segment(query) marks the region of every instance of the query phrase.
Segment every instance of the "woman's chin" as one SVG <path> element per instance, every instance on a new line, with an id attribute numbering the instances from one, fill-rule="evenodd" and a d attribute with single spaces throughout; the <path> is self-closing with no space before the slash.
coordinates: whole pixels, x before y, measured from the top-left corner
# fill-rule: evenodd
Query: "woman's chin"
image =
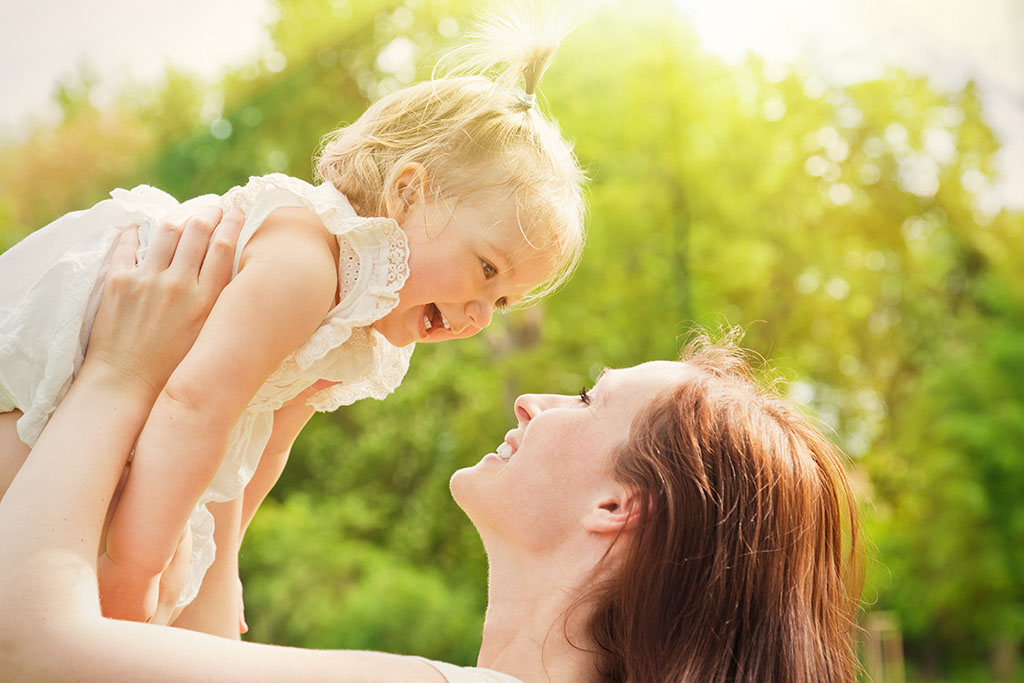
<path id="1" fill-rule="evenodd" d="M 451 477 L 449 483 L 450 492 L 456 503 L 475 524 L 475 515 L 485 514 L 486 502 L 489 496 L 494 496 L 484 490 L 483 472 L 481 466 L 485 464 L 486 457 L 475 465 L 457 470 Z"/>
<path id="2" fill-rule="evenodd" d="M 468 488 L 471 484 L 467 481 L 471 476 L 472 467 L 466 467 L 455 471 L 450 478 L 449 483 L 449 488 L 453 498 L 458 505 L 465 511 L 465 507 L 463 502 L 468 492 Z"/>

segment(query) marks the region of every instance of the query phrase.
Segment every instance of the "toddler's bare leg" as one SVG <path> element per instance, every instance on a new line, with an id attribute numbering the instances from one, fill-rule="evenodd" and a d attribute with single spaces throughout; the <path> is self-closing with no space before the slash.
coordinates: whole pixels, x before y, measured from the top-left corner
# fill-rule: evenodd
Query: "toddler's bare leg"
<path id="1" fill-rule="evenodd" d="M 0 498 L 4 494 L 30 452 L 30 448 L 19 439 L 16 428 L 16 422 L 22 415 L 21 411 L 15 410 L 7 412 L 0 413 Z"/>
<path id="2" fill-rule="evenodd" d="M 214 535 L 216 554 L 214 563 L 206 572 L 198 594 L 194 601 L 185 607 L 178 618 L 172 622 L 174 626 L 235 639 L 239 638 L 240 593 L 238 579 L 238 562 L 242 496 L 234 500 L 222 503 L 211 503 L 207 505 L 215 520 Z"/>

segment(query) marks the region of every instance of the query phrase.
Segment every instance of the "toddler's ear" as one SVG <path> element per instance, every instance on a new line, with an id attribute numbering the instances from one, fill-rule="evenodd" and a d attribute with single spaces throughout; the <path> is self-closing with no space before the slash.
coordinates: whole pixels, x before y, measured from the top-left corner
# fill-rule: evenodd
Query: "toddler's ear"
<path id="1" fill-rule="evenodd" d="M 395 179 L 387 199 L 387 208 L 388 216 L 402 223 L 411 207 L 418 202 L 422 202 L 425 198 L 427 186 L 427 170 L 421 163 L 409 162 L 402 167 Z"/>

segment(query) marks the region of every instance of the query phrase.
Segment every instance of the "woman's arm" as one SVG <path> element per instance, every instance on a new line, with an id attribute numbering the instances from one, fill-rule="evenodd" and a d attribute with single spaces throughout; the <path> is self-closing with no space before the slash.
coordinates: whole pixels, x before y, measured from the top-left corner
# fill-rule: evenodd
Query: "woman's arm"
<path id="1" fill-rule="evenodd" d="M 131 232 L 119 242 L 82 370 L 0 504 L 0 618 L 0 671 L 13 680 L 257 681 L 262 680 L 443 681 L 439 674 L 422 660 L 378 653 L 313 651 L 236 642 L 184 630 L 105 619 L 100 613 L 94 560 L 106 509 L 132 445 L 170 372 L 191 344 L 203 315 L 229 275 L 234 232 L 219 230 L 204 262 L 195 249 L 179 249 L 170 268 L 158 269 L 157 277 L 149 278 L 133 265 L 137 240 Z M 141 357 L 132 350 L 154 346 L 158 352 Z M 181 245 L 203 240 L 192 240 L 187 228 Z M 172 273 L 174 264 L 189 266 Z"/>
<path id="2" fill-rule="evenodd" d="M 222 292 L 196 342 L 169 379 L 139 437 L 131 471 L 109 529 L 100 585 L 105 615 L 144 621 L 155 613 L 158 578 L 169 562 L 193 508 L 219 467 L 235 423 L 249 401 L 277 366 L 311 335 L 331 307 L 337 290 L 336 243 L 311 212 L 299 209 L 281 209 L 273 213 L 256 232 L 244 251 L 239 273 Z"/>
<path id="3" fill-rule="evenodd" d="M 194 340 L 218 293 L 230 277 L 232 258 L 242 219 L 234 212 L 225 218 L 211 243 L 212 226 L 199 221 L 189 222 L 179 242 L 177 230 L 165 230 L 155 239 L 144 262 L 136 266 L 137 228 L 129 228 L 122 234 L 114 250 L 87 355 L 87 362 L 0 503 L 0 588 L 5 616 L 20 609 L 45 613 L 48 606 L 65 605 L 98 614 L 98 603 L 94 597 L 96 552 L 108 506 L 132 446 L 164 382 Z M 40 569 L 57 565 L 64 580 L 38 589 L 49 575 Z M 5 620 L 5 628 L 18 621 Z M 150 349 L 143 357 L 138 348 Z"/>

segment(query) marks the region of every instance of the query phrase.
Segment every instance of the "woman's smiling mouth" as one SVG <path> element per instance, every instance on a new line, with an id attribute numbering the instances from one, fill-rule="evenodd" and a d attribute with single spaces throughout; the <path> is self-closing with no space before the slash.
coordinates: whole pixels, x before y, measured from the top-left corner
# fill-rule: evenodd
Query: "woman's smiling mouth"
<path id="1" fill-rule="evenodd" d="M 506 436 L 502 444 L 500 444 L 496 451 L 496 455 L 506 462 L 508 462 L 518 449 L 517 441 L 512 435 L 512 430 Z"/>

